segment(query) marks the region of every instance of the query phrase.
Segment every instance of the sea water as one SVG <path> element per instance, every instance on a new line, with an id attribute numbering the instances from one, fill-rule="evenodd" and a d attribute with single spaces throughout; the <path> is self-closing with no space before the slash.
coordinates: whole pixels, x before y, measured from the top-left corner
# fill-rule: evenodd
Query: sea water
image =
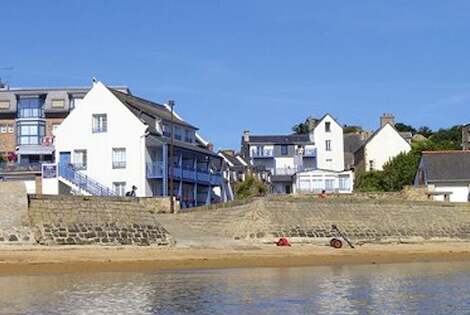
<path id="1" fill-rule="evenodd" d="M 470 263 L 423 263 L 314 267 L 195 270 L 148 272 L 129 272 L 11 275 L 0 275 L 0 314 L 217 314 L 413 314 L 470 314 Z"/>

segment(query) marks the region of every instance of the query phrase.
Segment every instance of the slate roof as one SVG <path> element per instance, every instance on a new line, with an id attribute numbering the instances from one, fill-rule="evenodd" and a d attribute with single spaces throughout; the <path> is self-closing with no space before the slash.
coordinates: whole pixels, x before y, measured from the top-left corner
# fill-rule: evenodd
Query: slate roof
<path id="1" fill-rule="evenodd" d="M 219 151 L 219 153 L 225 157 L 233 166 L 237 166 L 244 167 L 244 166 L 238 159 L 235 155 L 228 154 L 222 151 Z"/>
<path id="2" fill-rule="evenodd" d="M 289 144 L 306 143 L 310 143 L 311 141 L 309 135 L 310 134 L 293 134 L 291 135 L 250 135 L 249 138 L 249 142 L 252 143 L 257 143 L 278 144 Z"/>
<path id="3" fill-rule="evenodd" d="M 470 181 L 470 151 L 430 151 L 428 152 L 423 152 L 421 164 L 421 168 L 425 171 L 427 182 L 452 181 Z"/>
<path id="4" fill-rule="evenodd" d="M 132 95 L 126 94 L 115 89 L 109 88 L 110 91 L 127 107 L 140 119 L 144 120 L 144 121 L 150 128 L 151 132 L 155 130 L 155 122 L 157 117 L 161 118 L 162 120 L 171 121 L 171 112 L 165 106 L 142 98 Z M 183 120 L 179 119 L 174 115 L 173 118 L 174 123 L 180 125 L 188 127 L 196 130 L 199 129 L 195 127 Z"/>

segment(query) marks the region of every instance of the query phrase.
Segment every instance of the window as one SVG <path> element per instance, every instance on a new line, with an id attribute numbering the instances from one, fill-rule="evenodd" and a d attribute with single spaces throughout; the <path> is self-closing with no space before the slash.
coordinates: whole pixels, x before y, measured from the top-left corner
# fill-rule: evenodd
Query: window
<path id="1" fill-rule="evenodd" d="M 373 160 L 369 160 L 369 170 L 372 171 L 375 169 L 375 161 Z"/>
<path id="2" fill-rule="evenodd" d="M 331 151 L 331 140 L 326 140 L 325 143 L 325 150 L 327 151 Z"/>
<path id="3" fill-rule="evenodd" d="M 41 144 L 42 140 L 45 135 L 45 123 L 42 121 L 22 121 L 17 123 L 17 144 L 20 145 Z"/>
<path id="4" fill-rule="evenodd" d="M 264 151 L 263 153 L 264 147 L 262 146 L 257 146 L 256 149 L 256 156 L 263 156 L 263 155 Z"/>
<path id="5" fill-rule="evenodd" d="M 113 148 L 112 151 L 112 168 L 115 169 L 119 169 L 126 168 L 126 149 L 124 148 Z"/>
<path id="6" fill-rule="evenodd" d="M 171 131 L 171 126 L 169 124 L 163 123 L 162 126 L 163 131 L 163 135 L 166 137 L 171 137 L 172 129 Z"/>
<path id="7" fill-rule="evenodd" d="M 54 108 L 64 108 L 65 106 L 65 101 L 62 99 L 53 99 L 51 103 L 51 107 Z"/>
<path id="8" fill-rule="evenodd" d="M 349 190 L 350 188 L 350 184 L 349 177 L 347 176 L 341 176 L 340 174 L 339 181 L 339 190 Z"/>
<path id="9" fill-rule="evenodd" d="M 331 132 L 331 122 L 325 122 L 325 132 Z"/>
<path id="10" fill-rule="evenodd" d="M 185 130 L 185 141 L 189 143 L 193 143 L 194 141 L 194 132 L 192 130 L 186 129 Z"/>
<path id="11" fill-rule="evenodd" d="M 281 155 L 283 156 L 287 156 L 288 154 L 288 146 L 286 145 L 281 145 Z"/>
<path id="12" fill-rule="evenodd" d="M 178 127 L 175 127 L 175 133 L 174 137 L 176 140 L 180 140 L 181 142 L 183 135 L 182 135 L 183 133 L 182 128 Z"/>
<path id="13" fill-rule="evenodd" d="M 94 133 L 103 133 L 107 132 L 107 114 L 93 114 L 92 131 Z"/>
<path id="14" fill-rule="evenodd" d="M 0 100 L 0 109 L 9 109 L 10 107 L 10 101 L 8 100 Z"/>
<path id="15" fill-rule="evenodd" d="M 120 196 L 124 196 L 125 194 L 126 186 L 126 182 L 113 182 L 113 189 L 114 193 Z"/>
<path id="16" fill-rule="evenodd" d="M 38 96 L 32 97 L 20 97 L 18 100 L 18 118 L 40 118 L 44 117 L 43 107 L 44 99 Z"/>
<path id="17" fill-rule="evenodd" d="M 333 191 L 334 189 L 334 179 L 325 179 L 325 190 L 329 191 Z"/>
<path id="18" fill-rule="evenodd" d="M 87 151 L 85 150 L 74 150 L 74 167 L 78 170 L 86 170 L 87 168 Z"/>

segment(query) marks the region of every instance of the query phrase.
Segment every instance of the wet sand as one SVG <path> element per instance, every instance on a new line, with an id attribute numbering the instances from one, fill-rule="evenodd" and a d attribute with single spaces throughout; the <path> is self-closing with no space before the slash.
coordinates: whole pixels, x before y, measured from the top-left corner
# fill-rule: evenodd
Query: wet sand
<path id="1" fill-rule="evenodd" d="M 65 247 L 11 246 L 0 247 L 0 274 L 17 273 L 97 272 L 112 271 L 131 272 L 186 269 L 273 267 L 314 266 L 326 265 L 373 264 L 442 261 L 463 261 L 470 260 L 470 243 L 460 242 L 444 242 L 442 243 L 405 244 L 388 244 L 384 245 L 368 244 L 352 249 L 348 248 L 336 249 L 327 246 L 309 245 L 295 245 L 291 247 L 277 247 L 273 245 L 257 245 L 223 249 L 219 248 L 135 247 L 63 246 Z"/>

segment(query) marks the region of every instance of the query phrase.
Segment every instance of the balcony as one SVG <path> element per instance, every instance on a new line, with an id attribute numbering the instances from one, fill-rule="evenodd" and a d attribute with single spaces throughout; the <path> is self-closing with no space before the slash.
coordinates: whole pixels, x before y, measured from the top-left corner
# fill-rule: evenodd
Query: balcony
<path id="1" fill-rule="evenodd" d="M 169 169 L 172 173 L 174 179 L 178 180 L 182 180 L 207 184 L 216 185 L 223 185 L 223 180 L 222 173 L 218 172 L 211 173 L 207 171 L 198 169 L 198 171 L 192 168 L 186 167 L 174 166 Z M 164 175 L 164 166 L 163 161 L 156 161 L 147 164 L 146 174 L 148 179 L 162 179 Z"/>
<path id="2" fill-rule="evenodd" d="M 273 152 L 272 150 L 266 150 L 262 152 L 257 152 L 255 151 L 251 152 L 251 157 L 254 158 L 272 158 L 274 157 Z"/>

